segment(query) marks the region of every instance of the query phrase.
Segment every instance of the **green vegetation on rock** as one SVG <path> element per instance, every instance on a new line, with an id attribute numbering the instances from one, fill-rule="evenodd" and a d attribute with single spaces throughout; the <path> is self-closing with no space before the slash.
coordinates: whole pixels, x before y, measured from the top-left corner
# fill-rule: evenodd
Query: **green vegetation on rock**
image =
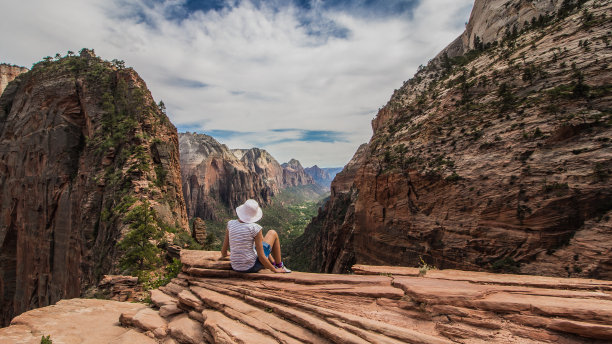
<path id="1" fill-rule="evenodd" d="M 143 83 L 131 68 L 127 68 L 122 60 L 106 61 L 96 56 L 94 50 L 83 48 L 76 57 L 72 51 L 63 57 L 57 54 L 55 58 L 47 57 L 33 66 L 32 73 L 75 78 L 76 87 L 84 87 L 84 95 L 98 100 L 98 110 L 91 114 L 94 132 L 84 138 L 83 149 L 103 163 L 94 170 L 93 180 L 105 190 L 99 219 L 94 229 L 92 241 L 98 236 L 100 231 L 109 232 L 109 228 L 122 228 L 126 222 L 129 229 L 116 244 L 117 252 L 98 252 L 102 256 L 117 257 L 118 267 L 122 272 L 139 276 L 143 283 L 158 283 L 160 277 L 150 276 L 161 273 L 165 264 L 163 246 L 165 233 L 175 233 L 175 243 L 185 246 L 199 248 L 193 239 L 175 223 L 167 224 L 159 216 L 149 200 L 154 200 L 161 205 L 167 204 L 171 210 L 177 202 L 163 191 L 169 181 L 167 171 L 159 158 L 154 158 L 154 153 L 162 151 L 167 155 L 170 149 L 159 137 L 158 133 L 165 133 L 164 126 L 171 125 L 165 113 L 165 105 L 155 103 Z M 114 267 L 108 259 L 100 259 L 94 270 L 97 279 Z M 149 185 L 136 192 L 134 188 L 134 181 L 148 181 Z M 117 238 L 116 234 L 105 239 L 111 246 Z"/>
<path id="2" fill-rule="evenodd" d="M 129 273 L 133 273 L 137 271 L 150 270 L 158 267 L 161 263 L 160 256 L 161 250 L 151 242 L 158 241 L 162 238 L 163 233 L 158 226 L 154 215 L 154 211 L 148 201 L 144 200 L 141 204 L 134 207 L 127 215 L 125 219 L 129 224 L 130 230 L 125 236 L 117 245 L 122 250 L 123 254 L 120 260 L 120 265 L 121 269 Z"/>

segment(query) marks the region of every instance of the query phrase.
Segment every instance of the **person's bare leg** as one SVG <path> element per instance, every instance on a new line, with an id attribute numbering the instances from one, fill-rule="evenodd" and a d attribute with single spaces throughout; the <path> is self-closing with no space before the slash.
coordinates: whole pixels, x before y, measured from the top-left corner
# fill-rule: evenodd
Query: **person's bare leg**
<path id="1" fill-rule="evenodd" d="M 271 247 L 271 253 L 269 258 L 272 263 L 278 262 L 282 262 L 280 242 L 277 232 L 274 230 L 269 230 L 266 234 L 264 238 L 264 241 L 268 243 Z"/>

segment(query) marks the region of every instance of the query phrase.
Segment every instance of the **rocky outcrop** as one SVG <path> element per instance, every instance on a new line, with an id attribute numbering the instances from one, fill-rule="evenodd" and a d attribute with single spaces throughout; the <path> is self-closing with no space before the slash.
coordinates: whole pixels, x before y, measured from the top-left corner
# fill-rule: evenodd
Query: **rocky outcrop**
<path id="1" fill-rule="evenodd" d="M 286 186 L 283 177 L 283 169 L 276 159 L 275 159 L 265 150 L 257 148 L 253 148 L 249 149 L 233 149 L 232 151 L 250 171 L 254 172 L 262 178 L 264 183 L 270 188 L 272 194 L 278 194 L 278 192 Z"/>
<path id="2" fill-rule="evenodd" d="M 41 337 L 48 337 L 54 343 L 128 344 L 132 343 L 153 344 L 158 343 L 140 331 L 120 326 L 118 319 L 122 313 L 135 313 L 147 308 L 145 304 L 92 299 L 71 299 L 59 301 L 57 304 L 29 311 L 13 319 L 10 327 L 0 328 L 0 343 L 41 344 Z"/>
<path id="3" fill-rule="evenodd" d="M 267 151 L 259 148 L 253 148 L 249 149 L 240 149 L 232 150 L 237 157 L 243 162 L 248 169 L 263 177 L 265 184 L 269 186 L 273 193 L 276 194 L 282 189 L 290 187 L 314 184 L 314 180 L 307 174 L 298 160 L 292 159 L 287 163 L 279 164 L 277 160 L 272 157 Z"/>
<path id="4" fill-rule="evenodd" d="M 159 224 L 184 230 L 188 229 L 179 173 L 178 140 L 176 130 L 155 103 L 144 82 L 134 70 L 121 68 L 95 57 L 92 51 L 84 49 L 81 56 L 70 56 L 54 61 L 41 62 L 11 82 L 0 98 L 0 320 L 4 325 L 14 316 L 27 310 L 52 304 L 63 298 L 78 297 L 88 286 L 95 286 L 103 274 L 115 271 L 120 252 L 116 248 L 116 242 L 130 230 L 124 219 L 132 207 L 147 199 L 154 211 Z"/>
<path id="5" fill-rule="evenodd" d="M 562 1 L 542 1 L 520 0 L 476 0 L 473 7 L 469 21 L 463 34 L 454 41 L 446 48 L 442 52 L 438 57 L 445 53 L 452 57 L 463 55 L 469 51 L 478 48 L 477 46 L 491 44 L 498 41 L 503 37 L 519 31 L 525 27 L 531 25 L 533 19 L 536 21 L 541 20 L 545 17 L 555 13 L 562 5 Z M 581 0 L 568 1 L 568 3 L 585 2 Z"/>
<path id="6" fill-rule="evenodd" d="M 100 282 L 96 291 L 96 294 L 90 296 L 124 302 L 125 301 L 133 302 L 142 300 L 146 298 L 145 293 L 141 285 L 138 284 L 138 277 L 122 275 L 105 275 Z M 89 296 L 86 291 L 85 297 Z"/>
<path id="7" fill-rule="evenodd" d="M 312 177 L 305 172 L 304 169 L 298 160 L 292 158 L 288 163 L 284 163 L 281 165 L 283 169 L 283 181 L 284 187 L 291 187 L 296 186 L 313 184 L 315 183 Z"/>
<path id="8" fill-rule="evenodd" d="M 337 275 L 294 272 L 290 274 L 276 274 L 264 271 L 252 275 L 230 271 L 229 261 L 219 260 L 220 252 L 182 251 L 183 272 L 169 284 L 151 292 L 151 300 L 158 310 L 145 309 L 123 312 L 120 323 L 155 337 L 160 341 L 172 339 L 182 343 L 454 343 L 510 342 L 523 343 L 602 343 L 612 340 L 612 283 L 598 280 L 496 274 L 450 270 L 419 271 L 413 268 L 354 266 L 355 275 Z"/>
<path id="9" fill-rule="evenodd" d="M 179 138 L 179 144 L 184 197 L 186 201 L 187 211 L 190 218 L 195 217 L 214 220 L 222 218 L 226 212 L 231 211 L 248 199 L 254 199 L 261 204 L 266 204 L 270 202 L 273 191 L 264 183 L 263 178 L 246 167 L 226 146 L 219 143 L 213 138 L 207 135 L 192 133 L 180 133 Z"/>
<path id="10" fill-rule="evenodd" d="M 0 95 L 2 94 L 7 85 L 19 75 L 28 71 L 28 68 L 2 63 L 0 65 Z"/>
<path id="11" fill-rule="evenodd" d="M 48 335 L 53 342 L 80 343 L 395 343 L 606 343 L 612 341 L 612 282 L 591 279 L 559 278 L 447 270 L 432 270 L 384 266 L 355 265 L 352 276 L 295 272 L 288 274 L 275 274 L 265 271 L 252 274 L 238 273 L 231 270 L 229 261 L 220 259 L 220 252 L 182 250 L 183 271 L 167 285 L 151 291 L 152 309 L 142 304 L 88 299 L 61 300 L 56 305 L 29 311 L 13 319 L 11 326 L 0 329 L 0 341 L 10 343 L 40 343 L 41 336 Z"/>
<path id="12" fill-rule="evenodd" d="M 196 217 L 193 221 L 192 228 L 192 233 L 194 238 L 199 244 L 204 245 L 206 242 L 207 235 L 206 230 L 206 226 L 205 222 L 201 219 Z"/>
<path id="13" fill-rule="evenodd" d="M 314 181 L 320 184 L 325 185 L 328 181 L 330 184 L 332 179 L 333 180 L 328 172 L 320 168 L 316 165 L 313 165 L 315 166 L 305 168 L 304 171 L 313 178 Z"/>
<path id="14" fill-rule="evenodd" d="M 396 92 L 373 121 L 374 134 L 353 179 L 345 179 L 343 190 L 350 184 L 350 195 L 332 190 L 332 196 L 324 210 L 308 227 L 304 235 L 317 245 L 305 245 L 319 271 L 344 272 L 353 263 L 416 266 L 422 261 L 438 267 L 612 279 L 610 257 L 612 202 L 612 189 L 609 183 L 612 171 L 610 71 L 608 67 L 612 53 L 607 43 L 612 26 L 605 18 L 612 5 L 610 1 L 565 1 L 552 1 L 559 11 L 519 29 L 515 34 L 497 38 L 499 44 L 479 48 L 457 58 L 432 62 Z M 474 15 L 468 28 L 498 15 L 492 9 Z M 510 6 L 523 6 L 523 1 L 505 1 Z M 474 11 L 479 12 L 484 3 L 477 1 Z M 485 2 L 493 6 L 499 2 Z"/>

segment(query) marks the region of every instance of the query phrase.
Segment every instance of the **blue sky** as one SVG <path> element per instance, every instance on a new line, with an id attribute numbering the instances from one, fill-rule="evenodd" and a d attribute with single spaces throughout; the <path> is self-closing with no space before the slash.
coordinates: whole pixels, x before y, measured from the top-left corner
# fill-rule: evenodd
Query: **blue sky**
<path id="1" fill-rule="evenodd" d="M 180 131 L 195 131 L 210 134 L 231 148 L 259 147 L 266 149 L 281 162 L 296 158 L 306 166 L 317 165 L 325 167 L 344 166 L 361 143 L 368 141 L 371 135 L 371 121 L 396 88 L 412 76 L 420 64 L 424 64 L 462 32 L 471 10 L 473 0 L 207 0 L 92 0 L 18 1 L 0 0 L 0 9 L 12 14 L 0 20 L 0 62 L 29 66 L 46 56 L 87 47 L 106 59 L 122 59 L 142 76 L 157 101 L 164 100 L 170 118 Z"/>

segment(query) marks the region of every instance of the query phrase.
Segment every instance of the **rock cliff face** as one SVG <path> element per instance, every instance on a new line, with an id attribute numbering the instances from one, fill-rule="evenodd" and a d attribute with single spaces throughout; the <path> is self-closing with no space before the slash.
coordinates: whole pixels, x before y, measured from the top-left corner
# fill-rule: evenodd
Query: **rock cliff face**
<path id="1" fill-rule="evenodd" d="M 180 180 L 177 132 L 175 128 L 154 102 L 144 82 L 134 70 L 117 67 L 94 56 L 92 51 L 84 50 L 80 56 L 70 56 L 59 60 L 38 63 L 32 70 L 17 77 L 7 88 L 0 98 L 0 321 L 4 325 L 14 316 L 30 309 L 52 304 L 63 298 L 78 297 L 86 287 L 94 285 L 103 274 L 113 271 L 120 253 L 115 248 L 116 241 L 129 230 L 123 218 L 132 206 L 147 199 L 155 211 L 159 222 L 171 227 L 188 228 Z"/>
<path id="2" fill-rule="evenodd" d="M 354 275 L 311 274 L 307 273 L 276 274 L 264 271 L 254 274 L 242 274 L 230 270 L 229 261 L 219 261 L 219 252 L 185 251 L 181 253 L 183 272 L 169 284 L 151 292 L 151 300 L 159 310 L 126 311 L 119 317 L 122 324 L 155 336 L 158 340 L 166 342 L 168 338 L 185 343 L 354 343 L 401 343 L 424 344 L 477 343 L 606 343 L 612 339 L 612 300 L 612 282 L 588 279 L 524 276 L 450 270 L 420 272 L 418 268 L 378 267 L 359 265 L 353 267 Z"/>
<path id="3" fill-rule="evenodd" d="M 312 177 L 315 183 L 319 184 L 327 188 L 330 188 L 332 182 L 336 174 L 342 170 L 342 168 L 319 168 L 316 164 L 315 166 L 304 168 L 305 172 Z"/>
<path id="4" fill-rule="evenodd" d="M 290 257 L 291 262 L 296 265 L 312 271 L 343 273 L 350 272 L 350 267 L 355 263 L 355 258 L 353 246 L 354 238 L 354 220 L 355 211 L 354 204 L 358 196 L 358 191 L 354 186 L 354 179 L 359 169 L 366 161 L 368 154 L 368 144 L 362 144 L 344 169 L 335 176 L 330 188 L 331 193 L 330 198 L 325 204 L 323 208 L 307 227 L 303 235 L 297 238 L 290 251 L 294 254 Z"/>
<path id="5" fill-rule="evenodd" d="M 299 161 L 293 159 L 287 164 L 280 165 L 267 151 L 258 148 L 244 149 L 229 149 L 208 135 L 192 133 L 179 133 L 179 139 L 180 145 L 183 189 L 189 217 L 198 217 L 203 219 L 218 220 L 224 216 L 228 211 L 233 214 L 233 210 L 249 198 L 257 200 L 261 205 L 269 204 L 273 196 L 286 187 L 313 184 L 312 178 L 306 175 Z"/>
<path id="6" fill-rule="evenodd" d="M 285 183 L 283 177 L 283 169 L 276 159 L 275 159 L 265 150 L 257 148 L 252 148 L 250 149 L 234 149 L 232 151 L 250 171 L 254 172 L 262 178 L 264 182 L 270 189 L 273 194 L 277 194 L 281 189 L 285 187 Z"/>
<path id="7" fill-rule="evenodd" d="M 476 49 L 478 44 L 490 44 L 506 35 L 512 34 L 513 31 L 518 31 L 527 26 L 531 25 L 532 20 L 541 20 L 540 16 L 544 17 L 556 12 L 562 6 L 562 1 L 536 0 L 537 1 L 527 0 L 476 0 L 469 21 L 463 34 L 450 44 L 447 48 L 443 50 L 442 54 L 446 52 L 451 57 L 462 55 L 473 49 Z M 569 3 L 578 2 L 581 0 L 571 1 Z"/>
<path id="8" fill-rule="evenodd" d="M 292 158 L 288 163 L 284 163 L 281 165 L 283 169 L 283 181 L 285 187 L 289 187 L 303 185 L 315 184 L 313 178 L 304 171 L 304 169 L 298 160 Z"/>
<path id="9" fill-rule="evenodd" d="M 19 75 L 28 71 L 28 68 L 22 67 L 1 63 L 0 66 L 0 95 L 2 94 L 7 85 Z"/>
<path id="10" fill-rule="evenodd" d="M 195 217 L 214 220 L 219 219 L 221 214 L 229 209 L 234 209 L 247 199 L 251 198 L 256 200 L 261 204 L 266 204 L 271 200 L 272 190 L 264 183 L 263 178 L 246 167 L 226 146 L 221 144 L 208 135 L 192 133 L 180 133 L 179 138 L 179 144 L 184 197 L 186 201 L 187 211 L 189 218 Z"/>
<path id="11" fill-rule="evenodd" d="M 423 260 L 440 268 L 504 271 L 561 276 L 583 276 L 612 279 L 611 245 L 612 173 L 612 121 L 611 22 L 606 19 L 612 7 L 612 1 L 477 1 L 465 35 L 477 33 L 488 43 L 455 58 L 446 55 L 434 60 L 400 88 L 372 122 L 374 133 L 363 157 L 354 169 L 354 179 L 340 173 L 332 185 L 332 196 L 322 212 L 309 226 L 304 236 L 303 248 L 312 250 L 313 270 L 334 272 L 346 271 L 352 262 L 368 264 L 417 266 Z M 494 19 L 500 16 L 499 8 L 523 14 L 515 18 L 528 22 L 507 34 Z M 552 11 L 553 6 L 556 11 L 539 17 L 541 11 Z"/>
<path id="12" fill-rule="evenodd" d="M 326 171 L 320 168 L 316 165 L 313 165 L 315 166 L 304 168 L 305 172 L 312 177 L 315 182 L 319 183 L 328 181 L 331 183 L 332 178 L 331 178 L 329 173 Z"/>

